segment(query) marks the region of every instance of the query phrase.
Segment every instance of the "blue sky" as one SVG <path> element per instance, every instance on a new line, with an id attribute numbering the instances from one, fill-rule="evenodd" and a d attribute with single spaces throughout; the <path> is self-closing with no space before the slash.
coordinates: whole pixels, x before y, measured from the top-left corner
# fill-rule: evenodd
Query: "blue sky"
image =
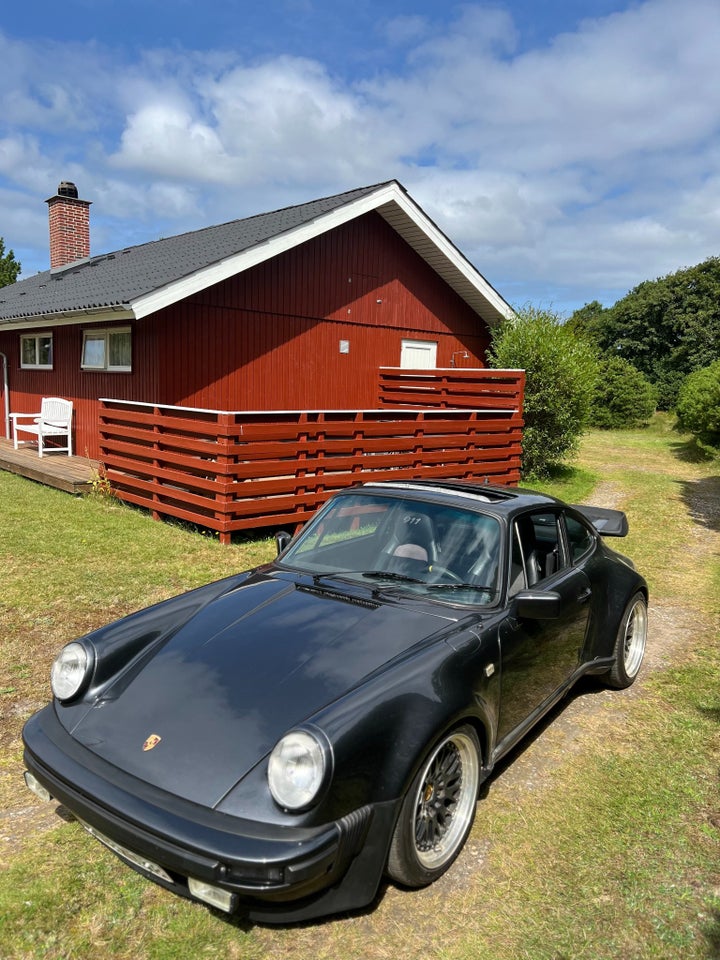
<path id="1" fill-rule="evenodd" d="M 225 0 L 66 0 L 61 4 L 30 0 L 6 10 L 0 26 L 0 232 L 29 274 L 48 267 L 46 200 L 63 180 L 73 180 L 91 205 L 91 252 L 99 253 L 396 177 L 505 298 L 515 305 L 529 302 L 567 314 L 595 298 L 609 306 L 636 284 L 720 254 L 720 4 L 715 0 L 507 0 L 494 3 L 432 2 L 428 0 L 270 0 L 260 3 Z"/>

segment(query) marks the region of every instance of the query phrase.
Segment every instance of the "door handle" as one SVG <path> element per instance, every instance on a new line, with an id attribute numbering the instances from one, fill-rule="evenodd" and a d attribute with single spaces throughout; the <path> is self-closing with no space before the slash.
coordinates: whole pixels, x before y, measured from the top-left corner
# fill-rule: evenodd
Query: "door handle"
<path id="1" fill-rule="evenodd" d="M 583 591 L 578 595 L 577 600 L 579 603 L 583 603 L 590 599 L 592 595 L 592 588 L 588 588 Z"/>

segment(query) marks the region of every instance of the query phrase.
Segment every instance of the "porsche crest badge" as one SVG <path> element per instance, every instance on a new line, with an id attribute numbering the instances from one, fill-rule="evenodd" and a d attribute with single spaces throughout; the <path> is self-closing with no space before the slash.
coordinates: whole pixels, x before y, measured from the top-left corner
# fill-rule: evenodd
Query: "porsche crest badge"
<path id="1" fill-rule="evenodd" d="M 153 749 L 160 743 L 162 738 L 156 734 L 151 734 L 145 741 L 143 745 L 143 751 L 147 752 Z"/>

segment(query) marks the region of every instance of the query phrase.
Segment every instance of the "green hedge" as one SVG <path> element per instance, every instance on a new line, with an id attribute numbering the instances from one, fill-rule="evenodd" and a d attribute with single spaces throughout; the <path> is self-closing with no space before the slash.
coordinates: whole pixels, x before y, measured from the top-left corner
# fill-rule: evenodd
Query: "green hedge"
<path id="1" fill-rule="evenodd" d="M 680 389 L 677 406 L 678 423 L 680 427 L 692 433 L 699 445 L 708 453 L 715 456 L 720 455 L 720 359 L 706 367 L 688 375 Z"/>
<path id="2" fill-rule="evenodd" d="M 594 347 L 578 336 L 553 313 L 533 307 L 525 307 L 513 318 L 504 322 L 494 333 L 488 359 L 495 368 L 525 369 L 526 378 L 524 405 L 523 476 L 543 477 L 576 451 L 578 442 L 587 421 L 597 375 L 597 361 Z"/>
<path id="3" fill-rule="evenodd" d="M 647 424 L 655 412 L 658 398 L 656 389 L 642 373 L 626 359 L 618 356 L 601 358 L 598 378 L 593 397 L 590 418 L 591 425 L 604 429 L 628 429 Z"/>

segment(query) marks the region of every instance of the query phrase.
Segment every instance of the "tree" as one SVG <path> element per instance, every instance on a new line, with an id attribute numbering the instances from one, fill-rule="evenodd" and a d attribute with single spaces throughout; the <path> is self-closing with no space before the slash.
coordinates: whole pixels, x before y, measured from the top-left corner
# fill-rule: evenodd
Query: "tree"
<path id="1" fill-rule="evenodd" d="M 0 287 L 10 284 L 15 282 L 21 270 L 21 264 L 15 259 L 14 252 L 10 249 L 6 255 L 4 239 L 0 236 Z"/>
<path id="2" fill-rule="evenodd" d="M 720 359 L 705 368 L 693 372 L 685 380 L 680 388 L 677 407 L 678 421 L 679 425 L 693 434 L 699 446 L 712 455 L 720 455 Z"/>
<path id="3" fill-rule="evenodd" d="M 641 283 L 610 308 L 597 310 L 599 303 L 588 304 L 570 318 L 569 324 L 593 337 L 605 353 L 623 357 L 644 374 L 658 389 L 660 408 L 669 409 L 675 405 L 680 384 L 690 372 L 707 366 L 720 357 L 720 258 L 712 257 L 700 264 L 654 280 Z"/>
<path id="4" fill-rule="evenodd" d="M 586 304 L 581 308 L 575 311 L 567 322 L 567 326 L 577 335 L 585 337 L 598 344 L 601 342 L 607 310 L 598 300 Z"/>
<path id="5" fill-rule="evenodd" d="M 579 337 L 553 313 L 528 306 L 519 311 L 515 318 L 505 321 L 494 334 L 488 358 L 492 366 L 499 368 L 523 368 L 526 375 L 524 406 L 523 475 L 545 476 L 575 451 L 587 419 L 597 375 L 597 362 L 595 350 L 587 341 Z"/>
<path id="6" fill-rule="evenodd" d="M 593 426 L 603 429 L 626 429 L 646 424 L 655 412 L 657 401 L 657 391 L 645 376 L 626 360 L 619 356 L 604 356 L 600 361 L 598 378 L 593 398 L 590 417 Z"/>

